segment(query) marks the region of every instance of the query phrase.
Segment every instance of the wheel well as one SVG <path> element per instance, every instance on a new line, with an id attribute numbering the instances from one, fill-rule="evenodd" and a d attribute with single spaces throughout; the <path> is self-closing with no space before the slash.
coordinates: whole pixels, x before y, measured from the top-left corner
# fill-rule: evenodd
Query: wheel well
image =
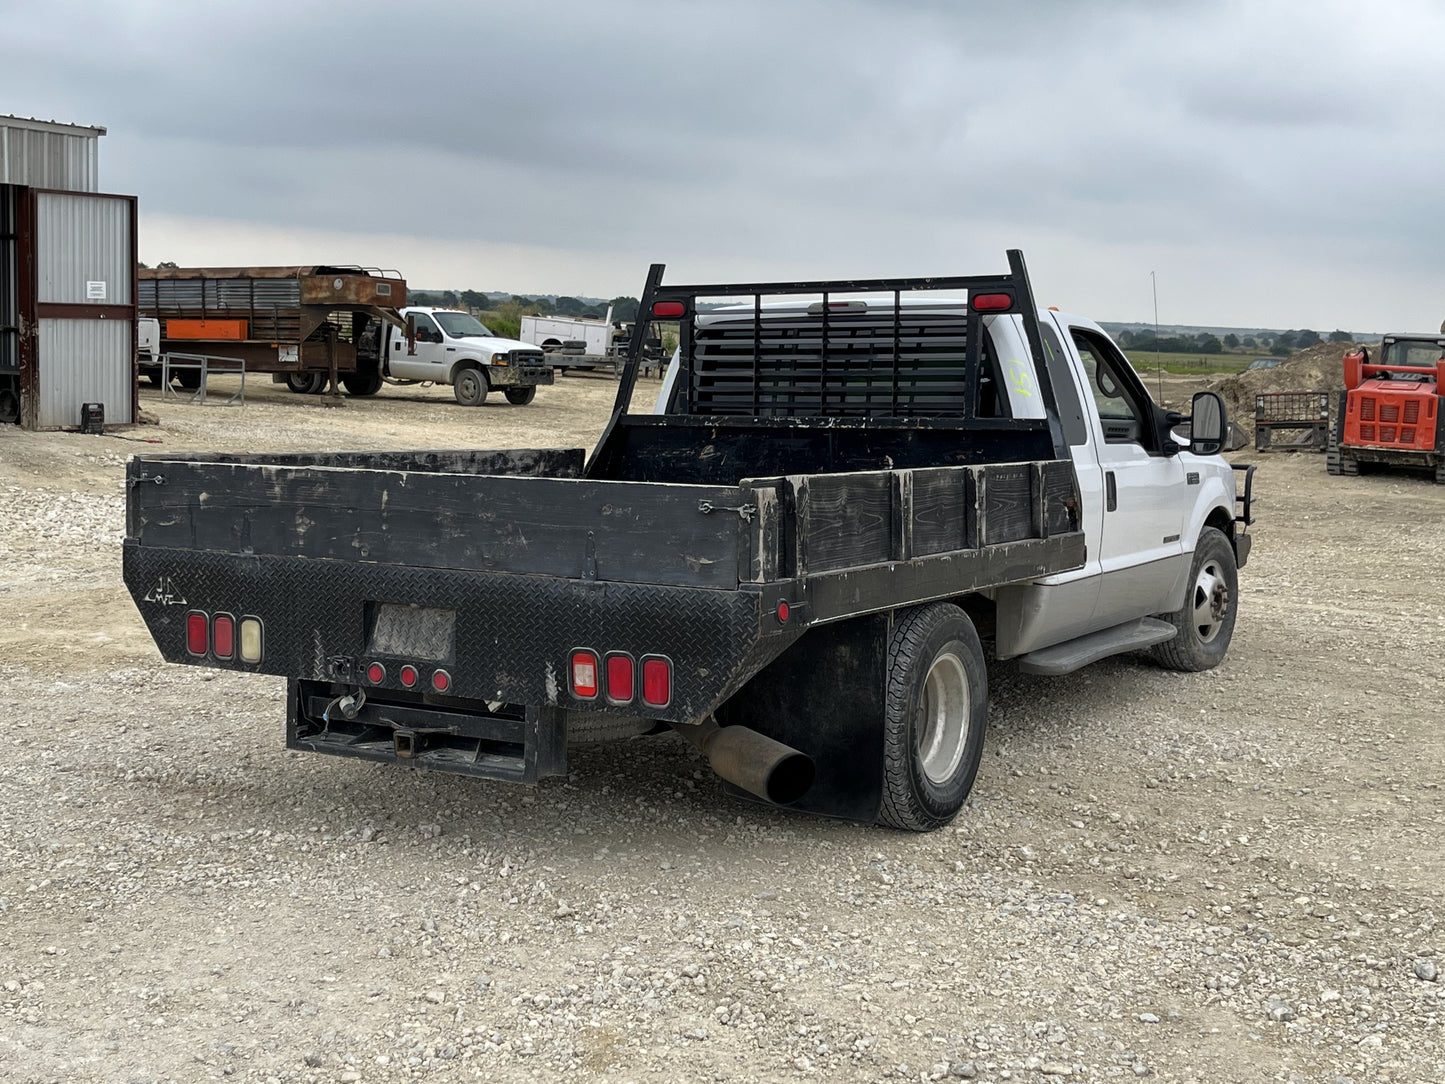
<path id="1" fill-rule="evenodd" d="M 455 364 L 451 370 L 448 382 L 454 385 L 459 374 L 464 370 L 473 369 L 481 371 L 482 367 L 477 361 L 470 359 L 465 359 Z M 484 380 L 486 380 L 486 376 L 484 372 L 482 374 Z"/>
<path id="2" fill-rule="evenodd" d="M 1234 533 L 1235 521 L 1231 513 L 1222 507 L 1215 507 L 1207 516 L 1203 526 L 1214 528 L 1222 532 L 1227 537 L 1232 538 Z"/>

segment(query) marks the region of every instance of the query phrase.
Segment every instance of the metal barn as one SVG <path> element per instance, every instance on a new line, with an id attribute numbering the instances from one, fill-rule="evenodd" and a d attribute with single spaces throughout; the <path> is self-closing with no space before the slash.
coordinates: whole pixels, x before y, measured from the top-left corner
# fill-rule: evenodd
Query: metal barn
<path id="1" fill-rule="evenodd" d="M 106 129 L 0 116 L 0 422 L 16 422 L 33 429 L 71 428 L 80 425 L 83 403 L 102 403 L 107 424 L 134 422 L 137 410 L 136 348 L 136 197 L 98 193 L 97 142 Z"/>

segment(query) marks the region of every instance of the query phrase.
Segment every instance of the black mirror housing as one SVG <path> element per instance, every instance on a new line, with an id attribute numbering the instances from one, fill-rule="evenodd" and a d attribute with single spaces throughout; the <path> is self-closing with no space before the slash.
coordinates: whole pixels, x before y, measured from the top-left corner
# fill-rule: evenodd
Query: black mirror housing
<path id="1" fill-rule="evenodd" d="M 1229 424 L 1225 402 L 1217 392 L 1201 391 L 1194 395 L 1191 406 L 1189 451 L 1198 455 L 1218 455 L 1223 449 L 1229 434 Z"/>

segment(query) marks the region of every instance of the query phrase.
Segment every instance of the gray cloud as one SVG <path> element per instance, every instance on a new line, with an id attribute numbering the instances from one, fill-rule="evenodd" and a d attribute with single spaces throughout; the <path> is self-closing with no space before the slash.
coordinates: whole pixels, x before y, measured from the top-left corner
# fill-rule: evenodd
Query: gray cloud
<path id="1" fill-rule="evenodd" d="M 1110 319 L 1140 315 L 1141 302 L 1125 296 L 1152 271 L 1184 291 L 1176 319 L 1283 323 L 1437 323 L 1442 284 L 1438 179 L 1445 161 L 1445 98 L 1423 57 L 1445 41 L 1445 22 L 1433 4 L 1396 2 L 1363 11 L 1335 0 L 1313 6 L 1307 18 L 1287 3 L 978 3 L 937 0 L 690 0 L 589 3 L 555 0 L 527 5 L 411 3 L 21 5 L 7 15 L 7 36 L 19 44 L 0 72 L 0 103 L 12 110 L 110 126 L 101 161 L 106 187 L 139 193 L 144 214 L 324 231 L 333 236 L 409 235 L 438 246 L 509 245 L 578 253 L 577 267 L 635 267 L 660 256 L 692 268 L 753 267 L 752 275 L 969 271 L 969 259 L 1000 263 L 1004 244 L 1029 246 L 1033 270 L 1071 305 Z M 507 287 L 521 271 L 478 265 L 472 286 Z M 631 278 L 589 287 L 635 292 Z M 426 266 L 404 269 L 413 281 L 432 282 Z"/>

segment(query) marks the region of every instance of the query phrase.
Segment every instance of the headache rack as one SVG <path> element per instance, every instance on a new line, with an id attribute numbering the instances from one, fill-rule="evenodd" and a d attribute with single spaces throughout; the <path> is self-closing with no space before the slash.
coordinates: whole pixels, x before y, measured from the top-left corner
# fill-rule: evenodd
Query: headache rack
<path id="1" fill-rule="evenodd" d="M 759 474 L 797 470 L 840 470 L 1027 459 L 1068 458 L 1022 252 L 1009 250 L 1007 275 L 695 285 L 663 284 L 663 265 L 653 264 L 644 290 L 613 417 L 588 467 L 588 476 L 648 478 L 646 465 L 661 455 L 674 469 L 701 427 L 709 431 L 706 445 L 720 477 L 738 470 Z M 983 321 L 992 315 L 1020 315 L 1045 416 L 1013 418 L 999 360 L 992 355 Z M 677 323 L 679 347 L 677 373 L 666 415 L 628 412 L 651 323 Z M 749 435 L 775 448 L 747 447 Z"/>

